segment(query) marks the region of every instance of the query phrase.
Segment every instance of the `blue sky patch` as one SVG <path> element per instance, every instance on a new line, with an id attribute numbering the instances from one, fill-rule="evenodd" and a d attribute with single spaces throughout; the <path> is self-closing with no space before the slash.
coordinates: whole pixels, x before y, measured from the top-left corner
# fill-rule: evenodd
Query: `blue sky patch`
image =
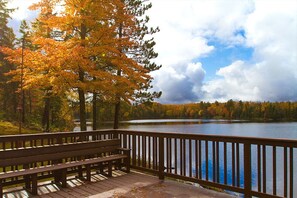
<path id="1" fill-rule="evenodd" d="M 218 42 L 210 42 L 207 44 L 215 47 L 214 51 L 207 56 L 194 60 L 201 62 L 203 67 L 206 72 L 206 79 L 204 80 L 208 81 L 212 79 L 216 76 L 216 71 L 217 71 L 222 67 L 228 66 L 229 65 L 235 61 L 240 60 L 247 62 L 252 58 L 254 52 L 253 48 L 249 48 L 241 45 L 236 45 L 231 47 Z M 243 34 L 242 36 L 244 36 L 244 30 L 243 32 L 239 31 L 238 34 Z"/>

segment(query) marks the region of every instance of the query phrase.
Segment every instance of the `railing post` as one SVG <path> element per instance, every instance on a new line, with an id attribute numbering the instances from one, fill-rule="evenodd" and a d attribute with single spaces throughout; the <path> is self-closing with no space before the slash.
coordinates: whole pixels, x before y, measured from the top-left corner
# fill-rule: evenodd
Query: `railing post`
<path id="1" fill-rule="evenodd" d="M 159 179 L 164 180 L 164 137 L 159 137 Z"/>
<path id="2" fill-rule="evenodd" d="M 244 145 L 244 191 L 245 197 L 252 197 L 251 194 L 251 144 L 245 142 Z"/>

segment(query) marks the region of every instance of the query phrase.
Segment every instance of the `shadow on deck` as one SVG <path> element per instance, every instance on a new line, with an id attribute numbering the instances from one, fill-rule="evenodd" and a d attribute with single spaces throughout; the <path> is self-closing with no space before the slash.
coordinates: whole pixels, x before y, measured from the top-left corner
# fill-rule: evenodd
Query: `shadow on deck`
<path id="1" fill-rule="evenodd" d="M 107 178 L 104 176 L 96 174 L 92 175 L 92 180 L 90 183 L 70 176 L 67 182 L 68 188 L 61 188 L 54 184 L 46 183 L 39 185 L 38 190 L 38 196 L 33 197 L 51 198 L 64 198 L 69 197 L 73 198 L 76 197 L 105 198 L 109 197 L 124 198 L 134 198 L 138 197 L 145 198 L 145 197 L 162 198 L 178 197 L 182 198 L 199 197 L 203 198 L 212 197 L 233 197 L 227 194 L 205 189 L 201 187 L 166 179 L 164 180 L 160 180 L 156 177 L 138 172 L 132 172 L 128 174 L 120 171 L 113 171 L 113 177 Z M 8 192 L 4 190 L 4 197 L 8 198 L 27 197 L 32 197 L 25 190 L 18 188 L 8 189 Z"/>

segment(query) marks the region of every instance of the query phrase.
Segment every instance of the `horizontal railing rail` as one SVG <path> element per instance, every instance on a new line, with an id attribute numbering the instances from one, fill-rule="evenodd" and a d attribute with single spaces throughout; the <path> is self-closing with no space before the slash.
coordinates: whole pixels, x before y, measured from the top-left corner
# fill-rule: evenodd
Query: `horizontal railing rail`
<path id="1" fill-rule="evenodd" d="M 116 137 L 120 137 L 122 146 L 131 149 L 131 167 L 156 174 L 162 179 L 169 177 L 197 183 L 203 186 L 218 188 L 234 193 L 238 193 L 248 197 L 254 196 L 261 197 L 265 196 L 276 197 L 297 197 L 296 183 L 297 177 L 297 140 L 264 138 L 225 136 L 195 134 L 173 133 L 150 132 L 123 130 L 100 130 L 98 131 L 72 132 L 51 133 L 27 135 L 5 136 L 0 136 L 0 150 L 13 149 L 17 149 L 21 147 L 43 146 L 52 144 L 69 143 L 81 141 L 93 141 L 103 139 L 110 139 Z M 14 183 L 21 182 L 21 179 L 15 178 Z"/>

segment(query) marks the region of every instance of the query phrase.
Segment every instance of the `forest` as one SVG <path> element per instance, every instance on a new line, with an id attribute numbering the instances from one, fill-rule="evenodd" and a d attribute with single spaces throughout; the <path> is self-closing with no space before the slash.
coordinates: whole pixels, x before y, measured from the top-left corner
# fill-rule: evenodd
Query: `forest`
<path id="1" fill-rule="evenodd" d="M 230 100 L 226 102 L 200 102 L 188 104 L 159 104 L 153 100 L 162 96 L 160 92 L 152 92 L 152 81 L 151 72 L 162 68 L 153 61 L 158 55 L 154 50 L 155 43 L 153 35 L 161 30 L 157 27 L 148 27 L 149 17 L 145 14 L 153 5 L 144 0 L 87 0 L 83 1 L 67 0 L 41 0 L 29 8 L 39 14 L 33 22 L 22 21 L 17 38 L 12 28 L 7 25 L 15 9 L 7 9 L 7 0 L 0 0 L 0 121 L 7 121 L 47 132 L 56 130 L 64 131 L 73 129 L 73 120 L 80 120 L 81 131 L 86 130 L 86 120 L 93 120 L 93 130 L 106 121 L 113 122 L 113 127 L 118 129 L 120 120 L 141 119 L 195 118 L 216 119 L 233 119 L 263 121 L 297 121 L 297 102 L 247 102 Z"/>
<path id="2" fill-rule="evenodd" d="M 121 120 L 144 119 L 215 119 L 238 120 L 266 122 L 273 121 L 297 121 L 297 102 L 246 102 L 230 100 L 226 102 L 204 102 L 184 104 L 162 104 L 155 102 L 146 103 L 137 105 L 123 104 L 120 115 Z M 99 114 L 98 117 L 98 122 L 101 123 L 112 120 L 114 112 L 111 105 L 107 103 L 101 103 L 97 106 Z M 90 105 L 87 112 L 87 116 L 90 120 L 92 117 L 92 110 Z M 73 115 L 78 118 L 78 112 Z"/>

